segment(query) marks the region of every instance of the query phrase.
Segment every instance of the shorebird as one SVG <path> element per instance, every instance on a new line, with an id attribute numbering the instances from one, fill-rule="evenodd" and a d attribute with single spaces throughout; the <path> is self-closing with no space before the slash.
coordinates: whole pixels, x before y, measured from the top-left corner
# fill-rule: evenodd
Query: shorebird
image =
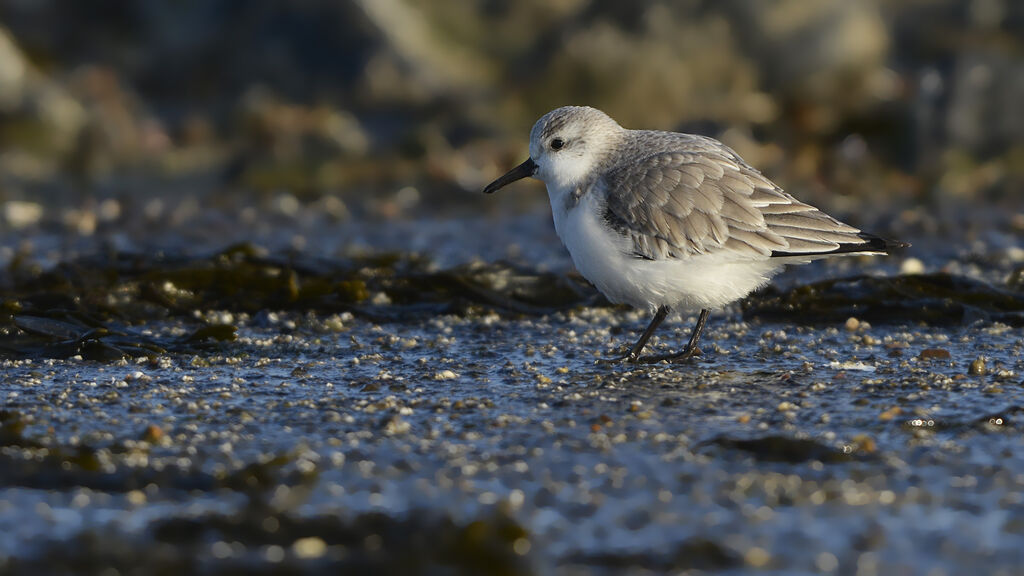
<path id="1" fill-rule="evenodd" d="M 882 254 L 909 244 L 882 239 L 839 221 L 783 191 L 724 144 L 710 137 L 675 132 L 625 129 L 606 114 L 592 107 L 566 106 L 551 111 L 538 120 L 530 132 L 529 158 L 483 189 L 489 194 L 521 178 L 534 177 L 546 183 L 556 232 L 570 254 L 576 269 L 611 301 L 649 309 L 654 317 L 635 344 L 621 355 L 604 361 L 658 362 L 687 360 L 701 353 L 697 346 L 710 311 L 728 305 L 767 283 L 782 267 L 837 255 Z M 640 356 L 646 344 L 670 311 L 700 311 L 687 345 L 676 353 Z"/>

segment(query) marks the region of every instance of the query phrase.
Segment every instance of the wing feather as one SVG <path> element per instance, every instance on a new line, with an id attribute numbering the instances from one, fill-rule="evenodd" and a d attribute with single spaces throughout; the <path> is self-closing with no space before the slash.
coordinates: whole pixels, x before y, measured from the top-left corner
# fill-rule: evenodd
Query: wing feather
<path id="1" fill-rule="evenodd" d="M 727 253 L 739 258 L 761 259 L 777 254 L 789 256 L 821 254 L 833 251 L 855 252 L 860 244 L 869 248 L 859 230 L 843 223 L 792 197 L 744 162 L 731 150 L 714 140 L 692 136 L 674 143 L 673 150 L 645 156 L 609 171 L 600 183 L 606 194 L 605 219 L 612 228 L 632 239 L 635 255 L 647 259 L 675 259 L 713 253 Z"/>

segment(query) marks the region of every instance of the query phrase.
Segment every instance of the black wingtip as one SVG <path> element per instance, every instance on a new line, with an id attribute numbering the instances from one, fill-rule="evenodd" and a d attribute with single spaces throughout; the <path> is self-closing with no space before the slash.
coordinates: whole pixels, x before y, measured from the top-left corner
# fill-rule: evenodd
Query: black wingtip
<path id="1" fill-rule="evenodd" d="M 854 248 L 863 247 L 860 251 L 878 251 L 887 252 L 891 250 L 907 248 L 911 246 L 910 243 L 882 238 L 872 234 L 862 232 L 857 235 L 865 241 L 865 244 L 854 244 L 848 245 Z"/>
<path id="2" fill-rule="evenodd" d="M 773 251 L 770 257 L 808 257 L 859 253 L 872 254 L 887 254 L 891 251 L 910 247 L 911 243 L 885 239 L 869 233 L 861 232 L 857 236 L 862 239 L 864 243 L 848 243 L 840 244 L 836 249 L 819 252 L 797 252 Z"/>

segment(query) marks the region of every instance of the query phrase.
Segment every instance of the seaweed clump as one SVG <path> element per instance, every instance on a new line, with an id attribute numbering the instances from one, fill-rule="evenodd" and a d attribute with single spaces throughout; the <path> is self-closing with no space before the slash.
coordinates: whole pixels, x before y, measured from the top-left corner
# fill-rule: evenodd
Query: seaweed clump
<path id="1" fill-rule="evenodd" d="M 218 310 L 253 314 L 263 311 L 347 312 L 376 321 L 405 321 L 445 313 L 466 314 L 482 308 L 514 314 L 546 314 L 596 299 L 594 292 L 581 283 L 557 274 L 529 272 L 508 264 L 470 264 L 447 270 L 432 270 L 428 262 L 414 256 L 387 254 L 333 261 L 284 259 L 267 256 L 251 244 L 241 244 L 205 257 L 179 257 L 126 254 L 88 258 L 61 264 L 48 271 L 11 269 L 7 286 L 0 286 L 0 358 L 65 358 L 79 356 L 87 360 L 106 362 L 133 357 L 153 357 L 166 352 L 187 352 L 235 340 L 237 325 L 203 321 L 204 312 Z M 188 334 L 174 337 L 146 335 L 133 327 L 170 318 L 196 324 Z"/>
<path id="2" fill-rule="evenodd" d="M 112 539 L 105 532 L 85 531 L 69 542 L 51 543 L 41 547 L 42 552 L 34 557 L 13 559 L 8 566 L 11 574 L 29 574 L 41 569 L 49 573 L 93 573 L 108 572 L 148 574 L 254 574 L 323 573 L 424 574 L 488 574 L 515 576 L 535 573 L 529 557 L 529 533 L 501 511 L 466 522 L 457 522 L 448 516 L 414 512 L 405 518 L 396 518 L 380 513 L 364 513 L 349 519 L 327 515 L 305 518 L 262 509 L 254 504 L 235 514 L 211 513 L 196 517 L 173 517 L 155 523 L 151 528 L 156 544 L 143 543 L 130 535 Z"/>
<path id="3" fill-rule="evenodd" d="M 743 304 L 744 317 L 757 317 L 763 320 L 779 320 L 812 324 L 833 324 L 854 317 L 876 324 L 920 323 L 939 326 L 968 324 L 977 320 L 997 321 L 1012 326 L 1024 326 L 1024 292 L 999 287 L 971 278 L 942 273 L 890 277 L 860 276 L 827 280 L 799 286 L 783 292 L 770 287 L 745 300 Z"/>

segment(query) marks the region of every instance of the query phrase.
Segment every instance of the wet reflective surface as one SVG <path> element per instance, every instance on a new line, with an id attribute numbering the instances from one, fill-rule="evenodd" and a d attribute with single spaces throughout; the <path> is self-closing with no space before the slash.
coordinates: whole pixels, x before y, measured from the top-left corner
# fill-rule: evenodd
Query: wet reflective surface
<path id="1" fill-rule="evenodd" d="M 943 254 L 941 246 L 914 238 L 915 252 L 885 259 L 851 259 L 799 268 L 740 306 L 712 315 L 697 362 L 639 367 L 594 364 L 634 339 L 647 323 L 646 313 L 609 306 L 572 271 L 543 211 L 508 216 L 321 227 L 284 223 L 253 244 L 199 243 L 184 251 L 84 250 L 49 259 L 39 247 L 59 242 L 41 232 L 23 262 L 7 261 L 11 279 L 4 290 L 0 428 L 0 565 L 8 572 L 256 572 L 351 569 L 404 573 L 635 573 L 692 570 L 831 572 L 848 574 L 1014 572 L 1024 559 L 1018 544 L 1024 527 L 1024 486 L 1021 309 L 1012 227 L 972 256 Z M 657 352 L 685 344 L 693 318 L 671 318 L 653 342 Z M 898 276 L 910 257 L 921 259 L 924 276 Z M 301 236 L 308 248 L 289 251 L 271 239 Z"/>

